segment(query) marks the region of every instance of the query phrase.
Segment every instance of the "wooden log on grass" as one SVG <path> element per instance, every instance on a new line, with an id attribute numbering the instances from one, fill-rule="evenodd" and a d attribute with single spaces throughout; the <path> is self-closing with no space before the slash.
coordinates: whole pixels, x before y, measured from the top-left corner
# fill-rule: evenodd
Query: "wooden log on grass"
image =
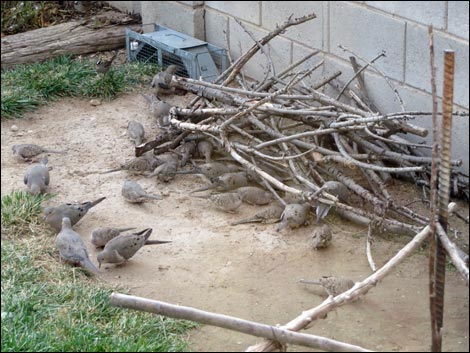
<path id="1" fill-rule="evenodd" d="M 123 14 L 113 11 L 111 11 L 91 19 L 80 21 L 73 21 L 4 37 L 1 40 L 1 69 L 9 68 L 16 65 L 37 62 L 67 54 L 77 55 L 110 50 L 125 47 L 125 28 L 129 27 L 136 31 L 140 29 L 140 25 L 135 25 L 137 21 L 128 15 Z"/>

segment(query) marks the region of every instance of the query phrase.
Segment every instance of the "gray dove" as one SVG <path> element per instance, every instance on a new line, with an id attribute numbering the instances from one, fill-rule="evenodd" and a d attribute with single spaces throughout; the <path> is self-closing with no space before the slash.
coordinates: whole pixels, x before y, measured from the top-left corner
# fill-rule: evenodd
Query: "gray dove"
<path id="1" fill-rule="evenodd" d="M 141 203 L 146 201 L 149 199 L 162 200 L 162 197 L 158 195 L 159 196 L 152 195 L 147 193 L 137 182 L 129 180 L 125 180 L 122 188 L 121 193 L 124 198 L 127 202 L 134 203 Z"/>
<path id="2" fill-rule="evenodd" d="M 213 146 L 209 141 L 205 140 L 198 141 L 197 148 L 200 156 L 205 158 L 206 163 L 210 163 L 213 150 Z"/>
<path id="3" fill-rule="evenodd" d="M 35 165 L 26 172 L 24 176 L 24 183 L 28 188 L 32 195 L 38 194 L 44 192 L 46 188 L 49 183 L 49 170 L 47 165 L 48 161 L 47 155 L 41 159 L 39 164 Z"/>
<path id="4" fill-rule="evenodd" d="M 142 231 L 136 233 L 124 235 L 120 235 L 110 240 L 105 246 L 102 252 L 98 254 L 97 258 L 100 268 L 102 263 L 109 263 L 122 264 L 132 257 L 140 248 L 146 245 L 170 243 L 171 241 L 148 240 L 152 232 L 151 227 Z"/>
<path id="5" fill-rule="evenodd" d="M 332 233 L 330 227 L 326 224 L 322 224 L 314 228 L 312 236 L 312 248 L 314 249 L 325 248 L 329 246 L 331 242 L 332 238 Z"/>
<path id="6" fill-rule="evenodd" d="M 118 168 L 106 171 L 100 174 L 104 174 L 124 170 L 126 170 L 132 174 L 141 174 L 153 171 L 158 164 L 158 160 L 154 157 L 153 152 L 151 152 L 138 157 L 136 157 L 128 161 L 123 164 Z"/>
<path id="7" fill-rule="evenodd" d="M 142 94 L 142 95 L 146 100 L 149 104 L 151 113 L 156 120 L 156 125 L 161 128 L 170 125 L 169 114 L 170 110 L 173 106 L 162 100 L 160 100 L 154 96 L 149 96 Z"/>
<path id="8" fill-rule="evenodd" d="M 69 203 L 60 205 L 56 207 L 46 207 L 44 211 L 44 220 L 49 224 L 57 231 L 61 230 L 62 223 L 62 219 L 65 217 L 69 218 L 72 225 L 76 224 L 79 220 L 85 216 L 89 209 L 93 207 L 105 199 L 107 197 L 102 197 L 92 202 L 76 203 Z"/>
<path id="9" fill-rule="evenodd" d="M 63 154 L 67 152 L 65 151 L 59 151 L 47 149 L 38 145 L 32 144 L 16 144 L 12 146 L 12 149 L 13 153 L 16 158 L 22 161 L 26 161 L 31 160 L 31 158 L 36 156 L 44 152 L 49 153 L 56 153 Z"/>
<path id="10" fill-rule="evenodd" d="M 133 120 L 130 120 L 128 124 L 127 129 L 127 133 L 129 138 L 133 141 L 136 146 L 139 146 L 143 142 L 145 134 L 144 128 L 142 124 Z"/>
<path id="11" fill-rule="evenodd" d="M 266 223 L 273 223 L 279 221 L 284 210 L 284 206 L 278 204 L 274 204 L 263 210 L 258 212 L 253 216 L 231 223 L 231 225 L 236 225 L 248 223 L 253 223 L 257 222 Z"/>
<path id="12" fill-rule="evenodd" d="M 274 195 L 270 192 L 255 186 L 243 186 L 235 190 L 235 192 L 239 193 L 242 199 L 242 201 L 253 205 L 265 205 L 269 203 L 274 200 Z"/>
<path id="13" fill-rule="evenodd" d="M 159 165 L 154 169 L 152 173 L 146 177 L 150 178 L 156 175 L 158 179 L 162 181 L 167 182 L 173 179 L 176 172 L 179 164 L 179 160 L 177 154 L 170 152 L 166 152 L 155 157 Z"/>
<path id="14" fill-rule="evenodd" d="M 288 226 L 291 228 L 296 228 L 305 224 L 306 224 L 307 220 L 308 212 L 310 208 L 310 204 L 287 204 L 285 208 L 281 217 L 281 222 L 278 226 L 276 230 L 278 232 Z"/>
<path id="15" fill-rule="evenodd" d="M 190 170 L 177 171 L 175 174 L 201 174 L 210 180 L 212 178 L 214 178 L 230 172 L 236 172 L 240 170 L 236 165 L 230 164 L 225 164 L 218 162 L 210 162 L 212 163 L 207 163 L 199 165 L 194 167 L 194 169 Z"/>
<path id="16" fill-rule="evenodd" d="M 182 167 L 186 165 L 187 161 L 192 157 L 196 149 L 196 144 L 194 141 L 190 141 L 182 144 L 175 149 L 175 151 L 181 155 L 181 162 L 180 166 Z"/>
<path id="17" fill-rule="evenodd" d="M 166 94 L 171 93 L 171 88 L 170 83 L 171 85 L 172 76 L 176 73 L 177 67 L 176 65 L 169 65 L 165 70 L 160 72 L 156 74 L 152 80 L 151 85 L 151 87 L 155 89 L 155 93 L 157 97 L 158 97 L 160 93 Z"/>
<path id="18" fill-rule="evenodd" d="M 321 285 L 330 296 L 336 296 L 350 289 L 354 286 L 355 282 L 349 279 L 345 279 L 331 276 L 324 276 L 319 279 L 315 281 L 309 281 L 301 279 L 300 283 Z"/>
<path id="19" fill-rule="evenodd" d="M 99 271 L 94 264 L 90 261 L 87 249 L 79 234 L 71 229 L 71 220 L 67 217 L 63 217 L 61 224 L 61 229 L 56 238 L 55 243 L 60 253 L 60 257 L 73 266 L 80 266 L 93 273 L 98 273 Z"/>
<path id="20" fill-rule="evenodd" d="M 228 191 L 239 188 L 239 187 L 246 186 L 248 183 L 247 177 L 245 172 L 238 172 L 234 173 L 226 173 L 218 177 L 211 178 L 211 184 L 208 186 L 191 191 L 191 193 L 209 190 L 219 188 L 223 191 Z"/>
<path id="21" fill-rule="evenodd" d="M 194 197 L 206 199 L 210 200 L 216 207 L 226 212 L 233 213 L 233 211 L 239 207 L 242 203 L 241 196 L 237 193 L 222 193 L 220 194 L 215 194 L 203 196 L 192 196 Z"/>
<path id="22" fill-rule="evenodd" d="M 97 247 L 104 247 L 107 242 L 112 239 L 116 237 L 121 233 L 127 231 L 135 229 L 135 227 L 125 228 L 100 227 L 93 230 L 91 234 L 91 243 Z"/>
<path id="23" fill-rule="evenodd" d="M 312 195 L 314 196 L 318 195 L 321 191 L 326 191 L 336 197 L 342 202 L 347 201 L 349 193 L 347 187 L 343 183 L 335 181 L 328 181 L 318 190 Z M 332 205 L 323 204 L 318 202 L 316 209 L 316 221 L 317 223 L 321 220 L 326 217 Z"/>

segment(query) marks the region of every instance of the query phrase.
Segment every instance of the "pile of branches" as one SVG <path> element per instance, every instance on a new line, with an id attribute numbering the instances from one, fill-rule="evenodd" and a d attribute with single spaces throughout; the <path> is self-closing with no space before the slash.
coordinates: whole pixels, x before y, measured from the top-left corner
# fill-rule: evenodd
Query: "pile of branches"
<path id="1" fill-rule="evenodd" d="M 424 154 L 431 146 L 410 142 L 401 136 L 408 133 L 424 138 L 429 131 L 410 122 L 415 117 L 432 114 L 428 112 L 405 111 L 400 96 L 387 77 L 372 65 L 385 54 L 383 52 L 369 62 L 343 48 L 353 54 L 351 61 L 356 74 L 346 83 L 334 98 L 322 93 L 320 89 L 335 80 L 341 73 L 337 72 L 311 85 L 304 84 L 305 79 L 321 66 L 322 62 L 305 71 L 295 71 L 299 65 L 319 52 L 313 52 L 275 75 L 271 65 L 263 81 L 247 83 L 240 71 L 258 50 L 266 55 L 268 63 L 273 63 L 264 45 L 289 27 L 315 18 L 313 14 L 296 19 L 290 18 L 282 25 L 254 44 L 250 50 L 239 58 L 213 83 L 173 76 L 171 85 L 177 89 L 190 92 L 197 96 L 186 108 L 172 108 L 170 112 L 171 127 L 159 134 L 155 140 L 136 148 L 137 157 L 153 147 L 156 155 L 175 148 L 191 135 L 204 135 L 222 148 L 232 159 L 260 177 L 260 183 L 281 198 L 279 191 L 299 195 L 307 202 L 333 205 L 341 216 L 364 225 L 373 225 L 383 230 L 400 233 L 415 234 L 429 223 L 429 218 L 417 213 L 407 206 L 397 203 L 386 187 L 392 177 L 408 178 L 425 189 L 429 183 L 432 158 Z M 402 107 L 402 111 L 390 114 L 381 114 L 369 99 L 361 74 L 366 67 L 377 71 L 389 84 Z M 327 192 L 316 193 L 327 180 L 339 181 L 362 200 L 361 207 L 354 207 L 339 200 Z M 453 172 L 452 193 L 468 197 L 468 176 Z M 356 79 L 361 90 L 355 91 L 348 86 Z M 453 167 L 461 165 L 461 160 L 452 160 Z M 362 68 L 356 59 L 364 61 Z M 233 87 L 236 79 L 240 87 Z M 428 200 L 425 191 L 422 199 Z"/>

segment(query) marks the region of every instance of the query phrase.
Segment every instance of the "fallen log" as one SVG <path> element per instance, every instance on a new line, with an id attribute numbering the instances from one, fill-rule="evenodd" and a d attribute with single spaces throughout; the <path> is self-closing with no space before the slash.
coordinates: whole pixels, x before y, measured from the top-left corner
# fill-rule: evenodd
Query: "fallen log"
<path id="1" fill-rule="evenodd" d="M 91 19 L 79 21 L 73 21 L 4 37 L 1 40 L 1 69 L 9 68 L 16 65 L 37 62 L 67 54 L 77 55 L 120 48 L 125 46 L 125 28 L 129 27 L 137 31 L 140 27 L 135 19 L 127 15 L 112 11 L 110 11 Z"/>

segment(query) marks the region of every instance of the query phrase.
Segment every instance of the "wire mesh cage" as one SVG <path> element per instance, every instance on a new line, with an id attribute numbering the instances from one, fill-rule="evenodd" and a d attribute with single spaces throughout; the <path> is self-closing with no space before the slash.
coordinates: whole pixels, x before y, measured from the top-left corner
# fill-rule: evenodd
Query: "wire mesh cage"
<path id="1" fill-rule="evenodd" d="M 154 31 L 149 33 L 141 34 L 126 28 L 126 43 L 127 59 L 129 62 L 136 61 L 147 63 L 153 63 L 165 68 L 172 64 L 177 66 L 176 74 L 180 76 L 212 82 L 218 77 L 220 73 L 226 70 L 228 62 L 226 49 L 221 48 L 160 25 L 154 24 Z"/>

